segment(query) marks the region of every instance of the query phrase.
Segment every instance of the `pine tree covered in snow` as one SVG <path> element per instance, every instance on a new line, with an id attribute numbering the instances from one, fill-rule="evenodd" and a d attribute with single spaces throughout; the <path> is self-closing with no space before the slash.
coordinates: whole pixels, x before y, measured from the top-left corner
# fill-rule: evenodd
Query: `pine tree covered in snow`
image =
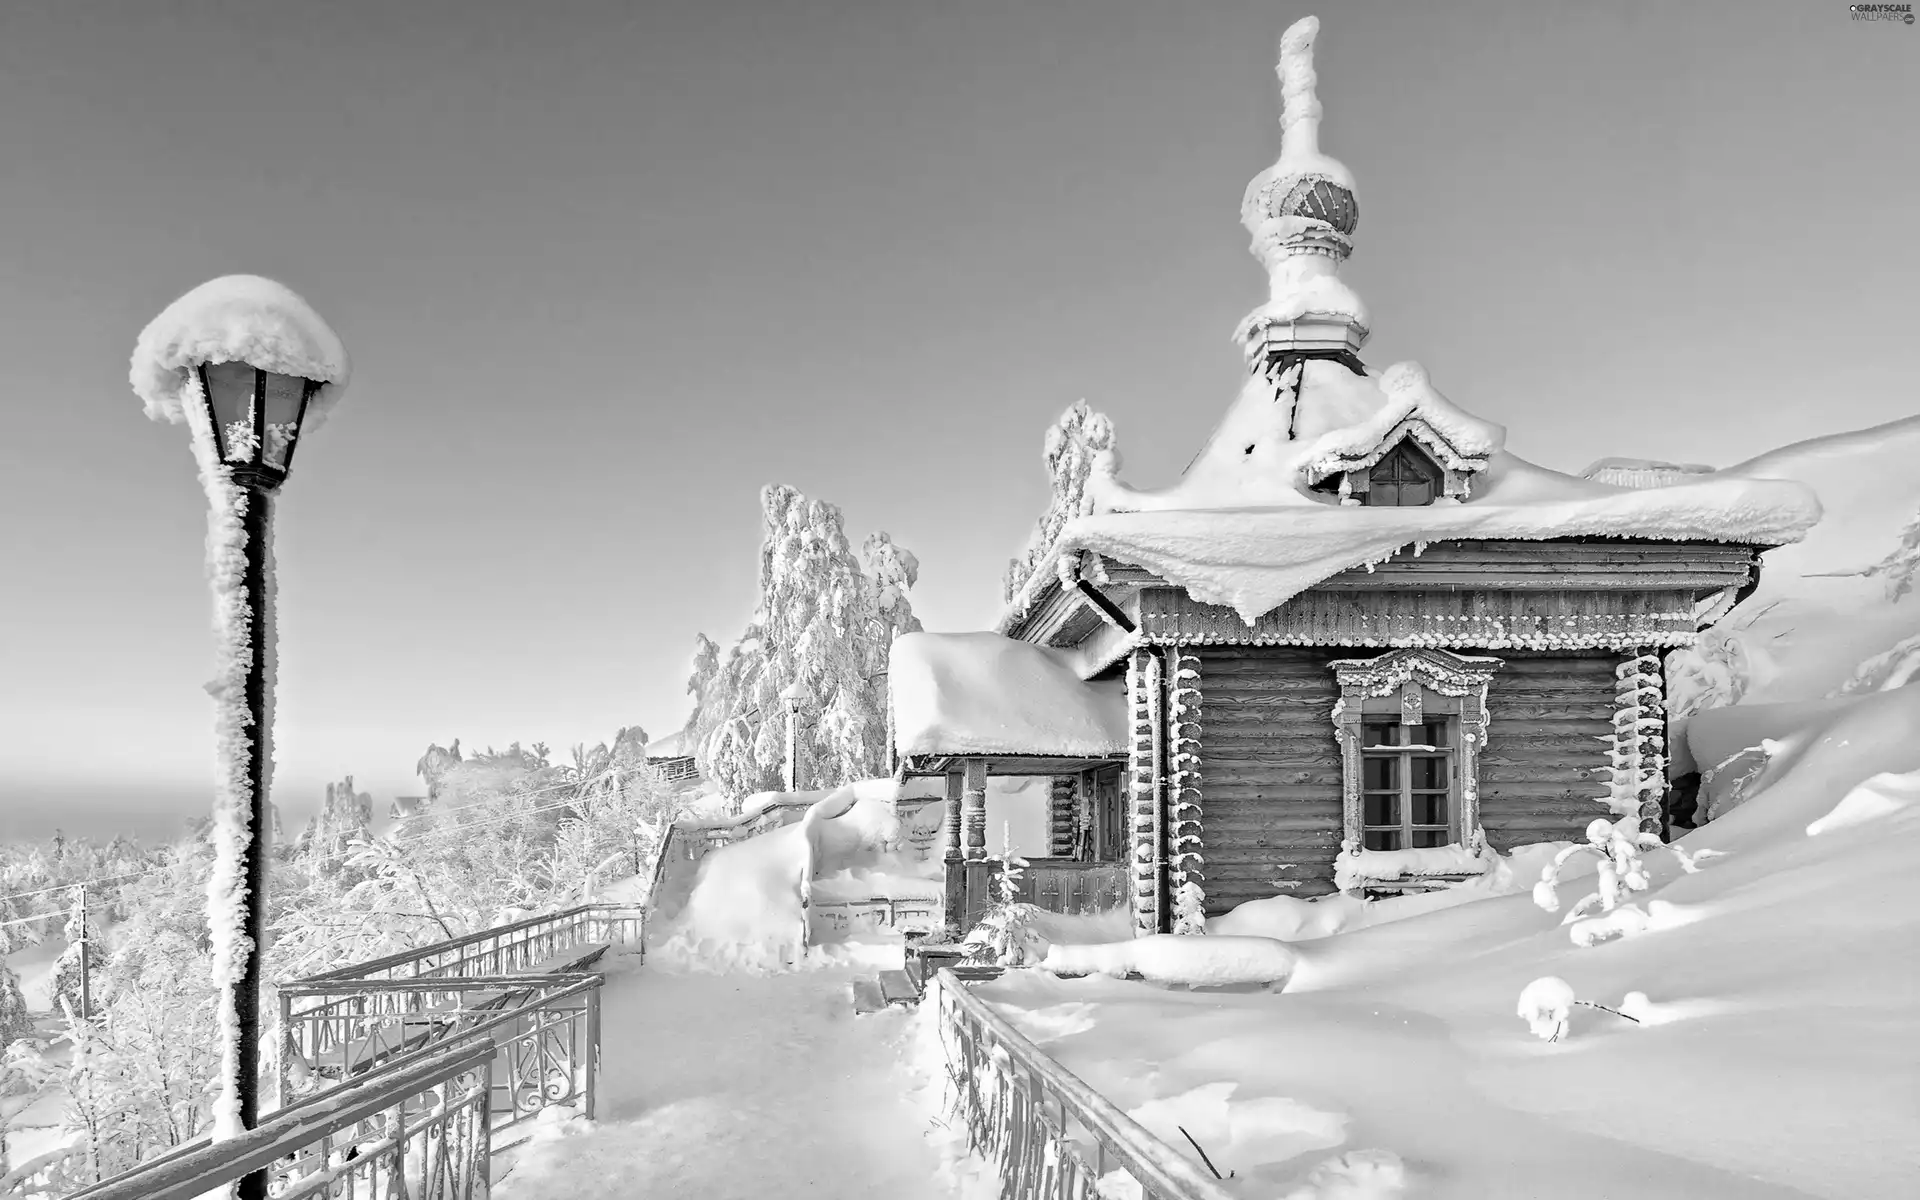
<path id="1" fill-rule="evenodd" d="M 10 1043 L 32 1032 L 33 1022 L 17 974 L 0 962 L 0 1054 L 4 1053 Z"/>
<path id="2" fill-rule="evenodd" d="M 702 635 L 688 687 L 698 705 L 688 728 L 694 753 L 725 792 L 735 797 L 781 787 L 785 774 L 787 706 L 783 696 L 795 683 L 811 698 L 801 714 L 800 775 L 806 787 L 825 787 L 881 773 L 888 763 L 885 670 L 893 638 L 920 629 L 907 594 L 918 578 L 918 560 L 882 532 L 868 537 L 857 556 L 846 535 L 841 510 L 784 486 L 769 486 L 762 495 L 765 536 L 761 552 L 760 603 L 740 639 L 723 654 Z"/>
<path id="3" fill-rule="evenodd" d="M 1049 502 L 1021 554 L 1010 562 L 1004 581 L 1005 598 L 1010 602 L 1019 594 L 1068 521 L 1087 512 L 1086 484 L 1098 456 L 1113 449 L 1115 438 L 1111 421 L 1103 414 L 1094 411 L 1082 400 L 1073 404 L 1045 434 L 1044 456 L 1051 483 Z"/>
<path id="4" fill-rule="evenodd" d="M 1041 911 L 1037 906 L 1019 899 L 1021 882 L 1029 865 L 1024 858 L 1012 853 L 1008 839 L 1004 843 L 1008 848 L 1001 858 L 991 886 L 992 903 L 976 925 L 962 940 L 968 962 L 1014 966 L 1035 965 L 1045 957 L 1046 946 L 1038 928 Z"/>

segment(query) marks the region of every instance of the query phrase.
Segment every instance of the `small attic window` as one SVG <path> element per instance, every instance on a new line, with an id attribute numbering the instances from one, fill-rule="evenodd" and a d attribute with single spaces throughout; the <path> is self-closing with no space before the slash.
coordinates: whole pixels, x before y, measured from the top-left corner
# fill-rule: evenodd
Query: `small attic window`
<path id="1" fill-rule="evenodd" d="M 1368 471 L 1368 488 L 1363 494 L 1364 505 L 1384 507 L 1430 505 L 1442 491 L 1443 479 L 1440 467 L 1409 440 L 1402 440 Z"/>

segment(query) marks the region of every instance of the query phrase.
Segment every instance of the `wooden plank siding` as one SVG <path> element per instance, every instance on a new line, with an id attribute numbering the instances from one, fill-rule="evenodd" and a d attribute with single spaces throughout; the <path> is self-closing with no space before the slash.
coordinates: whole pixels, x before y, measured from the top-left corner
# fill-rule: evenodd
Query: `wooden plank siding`
<path id="1" fill-rule="evenodd" d="M 1593 818 L 1610 816 L 1606 803 L 1608 757 L 1612 739 L 1619 655 L 1611 652 L 1539 654 L 1508 652 L 1488 691 L 1488 743 L 1480 758 L 1480 819 L 1492 847 L 1504 851 L 1521 844 L 1578 837 Z"/>
<path id="2" fill-rule="evenodd" d="M 1341 763 L 1330 714 L 1339 692 L 1329 663 L 1346 652 L 1333 649 L 1279 647 L 1196 647 L 1202 680 L 1199 717 L 1204 808 L 1200 867 L 1208 915 L 1218 915 L 1245 901 L 1283 893 L 1274 880 L 1297 882 L 1283 894 L 1305 897 L 1333 892 L 1333 866 L 1342 835 Z"/>

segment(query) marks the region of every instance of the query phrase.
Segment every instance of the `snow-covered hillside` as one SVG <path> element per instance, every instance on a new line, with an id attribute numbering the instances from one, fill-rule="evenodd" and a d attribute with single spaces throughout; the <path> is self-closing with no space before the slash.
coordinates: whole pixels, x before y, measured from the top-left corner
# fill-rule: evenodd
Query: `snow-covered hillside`
<path id="1" fill-rule="evenodd" d="M 1676 710 L 1682 713 L 1734 703 L 1761 704 L 1819 699 L 1842 689 L 1863 690 L 1879 686 L 1899 664 L 1900 654 L 1879 663 L 1870 661 L 1920 634 L 1920 595 L 1893 599 L 1888 577 L 1866 573 L 1900 546 L 1903 532 L 1920 512 L 1920 415 L 1881 426 L 1800 442 L 1717 473 L 1741 479 L 1790 479 L 1809 485 L 1819 497 L 1823 516 L 1801 541 L 1766 553 L 1760 587 L 1693 650 L 1675 655 L 1669 665 Z"/>

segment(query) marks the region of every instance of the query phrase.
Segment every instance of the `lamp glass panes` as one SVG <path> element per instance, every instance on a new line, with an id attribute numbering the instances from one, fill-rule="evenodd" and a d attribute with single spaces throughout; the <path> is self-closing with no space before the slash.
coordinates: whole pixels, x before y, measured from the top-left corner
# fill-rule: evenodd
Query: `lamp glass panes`
<path id="1" fill-rule="evenodd" d="M 199 368 L 220 460 L 253 481 L 273 488 L 283 481 L 289 469 L 305 408 L 317 384 L 304 378 L 260 370 L 243 361 L 204 364 Z"/>

